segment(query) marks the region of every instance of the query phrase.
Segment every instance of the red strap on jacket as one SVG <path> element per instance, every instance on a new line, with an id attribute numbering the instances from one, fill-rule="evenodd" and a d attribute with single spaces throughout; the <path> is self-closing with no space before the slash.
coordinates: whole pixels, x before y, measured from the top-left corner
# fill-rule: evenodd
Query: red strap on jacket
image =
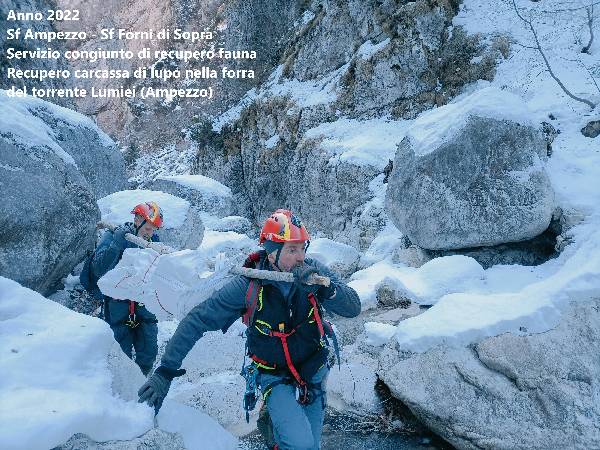
<path id="1" fill-rule="evenodd" d="M 295 329 L 290 332 L 291 333 L 271 332 L 272 336 L 278 337 L 281 341 L 286 361 L 288 368 L 295 379 L 298 383 L 298 384 L 302 386 L 306 385 L 305 381 L 301 378 L 298 372 L 292 362 L 287 342 L 287 337 L 294 333 Z"/>
<path id="2" fill-rule="evenodd" d="M 129 314 L 130 316 L 134 316 L 135 314 L 135 302 L 130 300 L 129 303 Z"/>
<path id="3" fill-rule="evenodd" d="M 313 293 L 309 293 L 308 296 L 309 302 L 311 303 L 313 310 L 313 314 L 318 327 L 321 338 L 323 338 L 325 334 L 323 324 L 320 316 L 316 299 Z"/>

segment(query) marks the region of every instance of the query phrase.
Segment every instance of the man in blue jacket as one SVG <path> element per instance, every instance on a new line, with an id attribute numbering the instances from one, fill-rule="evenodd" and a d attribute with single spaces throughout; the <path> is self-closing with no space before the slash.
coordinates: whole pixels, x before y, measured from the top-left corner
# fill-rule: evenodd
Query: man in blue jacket
<path id="1" fill-rule="evenodd" d="M 181 322 L 167 346 L 160 365 L 146 383 L 139 389 L 140 402 L 146 401 L 158 411 L 169 389 L 172 379 L 186 372 L 179 368 L 184 358 L 206 331 L 225 330 L 242 315 L 247 327 L 247 350 L 252 362 L 244 371 L 259 386 L 273 425 L 274 438 L 279 449 L 319 449 L 326 401 L 326 379 L 329 371 L 327 338 L 332 332 L 331 327 L 322 317 L 322 308 L 345 317 L 354 317 L 360 313 L 360 301 L 355 291 L 343 283 L 324 266 L 315 260 L 305 259 L 305 252 L 310 238 L 302 222 L 288 210 L 279 210 L 274 212 L 266 221 L 261 232 L 260 241 L 265 250 L 250 256 L 245 264 L 259 269 L 294 273 L 295 283 L 251 279 L 238 275 L 208 299 L 191 310 Z M 305 284 L 316 273 L 329 277 L 332 282 L 327 286 Z"/>
<path id="2" fill-rule="evenodd" d="M 158 352 L 157 337 L 158 332 L 156 316 L 149 312 L 144 305 L 133 300 L 125 301 L 104 296 L 104 318 L 108 323 L 113 331 L 115 338 L 127 356 L 132 359 L 132 348 L 135 349 L 135 361 L 146 376 L 152 368 Z M 126 240 L 124 236 L 128 233 L 144 238 L 149 241 L 159 241 L 158 236 L 154 233 L 163 223 L 162 213 L 158 205 L 153 202 L 139 204 L 131 211 L 134 216 L 134 223 L 129 222 L 119 227 L 113 232 L 107 231 L 103 236 L 91 260 L 90 269 L 97 280 L 118 264 L 126 248 L 139 248 L 136 245 Z"/>

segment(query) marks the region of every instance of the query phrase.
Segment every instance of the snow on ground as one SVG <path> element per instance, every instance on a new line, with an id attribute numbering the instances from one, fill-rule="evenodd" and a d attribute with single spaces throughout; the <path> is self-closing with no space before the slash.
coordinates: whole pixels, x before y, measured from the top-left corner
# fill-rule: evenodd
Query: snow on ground
<path id="1" fill-rule="evenodd" d="M 394 158 L 397 146 L 404 136 L 408 127 L 413 122 L 408 120 L 398 121 L 382 119 L 359 120 L 342 118 L 334 122 L 324 123 L 306 131 L 304 138 L 308 139 L 323 138 L 320 147 L 331 152 L 332 156 L 330 162 L 334 164 L 338 161 L 359 165 L 369 165 L 383 170 L 390 160 Z"/>
<path id="2" fill-rule="evenodd" d="M 116 343 L 111 330 L 104 321 L 69 310 L 10 280 L 0 276 L 0 364 L 2 368 L 2 382 L 0 386 L 0 418 L 3 430 L 0 434 L 0 447 L 4 450 L 29 450 L 53 448 L 65 442 L 75 433 L 83 433 L 98 442 L 134 439 L 153 427 L 153 409 L 137 402 L 137 390 L 145 380 L 138 367 L 124 355 Z M 196 409 L 167 399 L 157 418 L 159 429 L 180 433 L 189 450 L 204 450 L 208 441 L 212 450 L 231 450 L 237 448 L 237 439 L 204 412 L 209 408 Z M 214 367 L 219 355 L 227 355 L 223 345 L 216 345 L 209 359 L 198 357 L 197 361 L 209 361 Z M 161 341 L 171 336 L 176 322 L 162 322 L 161 327 Z M 213 384 L 217 397 L 223 397 L 219 392 L 223 385 Z M 239 330 L 232 326 L 232 335 L 238 339 Z M 238 365 L 239 361 L 233 357 L 228 366 Z M 237 345 L 240 356 L 245 347 Z M 192 371 L 200 363 L 190 364 Z"/>
<path id="3" fill-rule="evenodd" d="M 526 25 L 518 19 L 509 0 L 491 3 L 484 0 L 465 0 L 452 24 L 463 26 L 469 33 L 510 34 L 517 42 L 512 48 L 510 57 L 500 62 L 495 79 L 490 83 L 480 81 L 467 89 L 465 94 L 448 107 L 456 109 L 456 114 L 448 114 L 441 124 L 452 124 L 465 116 L 459 113 L 468 93 L 489 98 L 489 114 L 513 115 L 511 100 L 515 94 L 525 101 L 536 123 L 545 120 L 561 131 L 552 143 L 553 153 L 547 164 L 547 169 L 556 193 L 557 204 L 569 214 L 583 217 L 583 222 L 570 230 L 569 237 L 572 242 L 559 257 L 536 267 L 512 266 L 495 266 L 484 271 L 476 270 L 464 279 L 466 283 L 445 293 L 434 271 L 426 276 L 402 267 L 395 267 L 387 261 L 356 274 L 353 283 L 361 293 L 365 307 L 373 303 L 373 289 L 387 276 L 400 287 L 409 287 L 409 294 L 419 287 L 439 298 L 436 304 L 422 315 L 400 322 L 394 334 L 402 349 L 424 351 L 442 342 L 452 345 L 462 345 L 508 331 L 517 333 L 542 332 L 556 326 L 566 302 L 600 295 L 600 195 L 597 181 L 600 177 L 600 140 L 583 137 L 580 131 L 590 120 L 599 118 L 588 107 L 567 97 L 545 69 L 540 54 L 532 48 L 534 38 Z M 591 76 L 600 76 L 600 47 L 597 42 L 592 45 L 590 55 L 581 53 L 581 49 L 588 41 L 586 9 L 582 5 L 553 0 L 542 2 L 518 0 L 517 5 L 526 17 L 531 18 L 553 69 L 569 89 L 577 95 L 599 102 L 600 94 Z M 413 129 L 408 135 L 425 143 L 433 139 L 446 139 L 449 126 L 439 126 L 435 109 L 416 119 L 415 124 L 436 124 Z M 371 323 L 366 326 L 368 336 L 374 342 L 384 343 L 392 336 L 390 327 Z M 516 115 L 519 122 L 525 112 L 521 111 Z M 407 285 L 407 271 L 413 284 Z M 465 275 L 471 273 L 465 265 Z M 375 240 L 378 246 L 384 239 Z"/>
<path id="4" fill-rule="evenodd" d="M 201 450 L 209 448 L 212 450 L 235 450 L 238 446 L 238 441 L 234 436 L 227 432 L 211 417 L 195 408 L 166 399 L 157 417 L 159 427 L 165 431 L 182 434 L 186 449 L 191 450 Z"/>
<path id="5" fill-rule="evenodd" d="M 383 260 L 390 259 L 397 248 L 402 248 L 402 241 L 403 235 L 392 223 L 389 218 L 385 226 L 371 243 L 368 249 L 361 255 L 360 262 L 360 267 L 367 267 Z"/>
<path id="6" fill-rule="evenodd" d="M 600 233 L 595 226 L 580 226 L 578 235 L 582 242 L 568 247 L 559 258 L 543 265 L 550 275 L 538 281 L 530 283 L 521 289 L 507 289 L 497 293 L 486 291 L 479 293 L 456 293 L 443 296 L 432 308 L 423 314 L 400 323 L 397 328 L 396 338 L 403 349 L 418 351 L 424 351 L 441 342 L 457 345 L 465 344 L 509 331 L 514 333 L 525 332 L 533 333 L 546 331 L 557 325 L 562 310 L 570 300 L 582 301 L 588 298 L 600 296 Z M 521 266 L 513 266 L 512 272 L 518 274 L 528 269 Z M 507 286 L 511 285 L 510 273 L 505 273 L 504 281 Z"/>
<path id="7" fill-rule="evenodd" d="M 129 190 L 119 191 L 102 198 L 97 201 L 101 214 L 101 220 L 116 225 L 120 225 L 124 223 L 133 221 L 132 209 L 138 204 L 153 201 L 159 205 L 163 213 L 164 221 L 164 228 L 179 228 L 184 224 L 190 205 L 188 201 L 170 194 L 159 191 L 138 189 L 134 190 Z"/>
<path id="8" fill-rule="evenodd" d="M 114 343 L 112 333 L 106 323 L 98 319 L 76 313 L 6 278 L 0 277 L 0 364 L 2 371 L 0 390 L 0 420 L 3 430 L 0 434 L 0 448 L 30 450 L 51 448 L 64 442 L 76 433 L 84 433 L 97 441 L 130 439 L 142 434 L 152 427 L 152 410 L 134 401 L 126 401 L 113 394 L 108 359 L 109 352 Z"/>

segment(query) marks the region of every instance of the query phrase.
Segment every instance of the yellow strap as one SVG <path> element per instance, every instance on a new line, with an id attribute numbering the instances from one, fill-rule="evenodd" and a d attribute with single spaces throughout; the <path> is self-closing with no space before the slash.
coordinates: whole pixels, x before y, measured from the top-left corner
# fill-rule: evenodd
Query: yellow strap
<path id="1" fill-rule="evenodd" d="M 268 328 L 270 330 L 272 330 L 272 327 L 267 322 L 260 320 L 257 319 L 256 322 L 255 327 L 260 333 L 264 335 L 269 336 L 269 333 L 266 332 L 261 329 L 262 328 L 258 326 L 259 324 L 264 326 Z"/>
<path id="2" fill-rule="evenodd" d="M 261 311 L 263 306 L 263 287 L 261 286 L 259 290 L 258 299 L 258 304 L 257 311 Z"/>

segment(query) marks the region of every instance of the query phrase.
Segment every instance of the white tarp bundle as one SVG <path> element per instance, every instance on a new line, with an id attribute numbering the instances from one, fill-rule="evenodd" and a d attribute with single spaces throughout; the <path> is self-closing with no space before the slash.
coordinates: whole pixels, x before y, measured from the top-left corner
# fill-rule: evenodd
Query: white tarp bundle
<path id="1" fill-rule="evenodd" d="M 104 294 L 116 299 L 137 301 L 142 303 L 161 320 L 175 318 L 180 320 L 195 306 L 207 298 L 229 278 L 229 265 L 221 259 L 217 258 L 215 273 L 209 271 L 209 261 L 203 253 L 196 250 L 185 250 L 163 255 L 151 249 L 132 249 L 126 249 L 118 265 L 112 270 L 106 273 L 97 283 Z"/>

